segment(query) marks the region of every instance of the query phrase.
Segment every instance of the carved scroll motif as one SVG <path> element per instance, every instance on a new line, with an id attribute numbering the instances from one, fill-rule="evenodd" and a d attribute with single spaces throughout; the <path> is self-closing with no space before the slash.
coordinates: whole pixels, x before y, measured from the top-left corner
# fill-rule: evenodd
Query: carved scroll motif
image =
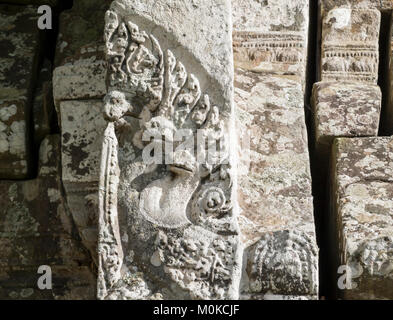
<path id="1" fill-rule="evenodd" d="M 203 93 L 199 79 L 187 71 L 185 65 L 177 59 L 171 50 L 163 51 L 157 39 L 143 31 L 128 17 L 123 17 L 114 10 L 109 10 L 106 15 L 105 41 L 108 66 L 108 93 L 104 100 L 105 104 L 104 114 L 108 122 L 103 146 L 100 183 L 99 232 L 99 264 L 98 295 L 100 299 L 124 298 L 127 285 L 125 279 L 131 274 L 134 267 L 142 270 L 143 278 L 154 278 L 156 273 L 164 272 L 170 281 L 175 283 L 185 296 L 201 299 L 215 299 L 235 298 L 240 258 L 238 247 L 238 228 L 233 209 L 231 167 L 225 118 L 207 93 Z M 139 127 L 130 139 L 137 158 L 130 159 L 130 168 L 138 168 L 127 173 L 123 172 L 118 159 L 122 137 L 131 132 L 127 117 L 132 117 L 139 122 Z M 146 148 L 170 142 L 174 151 L 165 162 L 166 166 L 146 164 L 142 160 Z M 132 261 L 132 269 L 124 257 L 140 250 L 140 261 Z M 119 221 L 121 213 L 126 216 L 127 226 L 123 226 Z M 185 143 L 176 137 L 180 131 L 187 136 Z M 121 229 L 133 239 L 133 243 L 125 241 Z M 141 187 L 134 187 L 135 181 L 148 181 Z M 150 249 L 152 254 L 146 266 L 145 256 Z M 150 294 L 160 293 L 160 288 L 150 288 Z M 146 245 L 153 237 L 147 237 L 148 232 L 154 236 L 154 241 Z M 132 293 L 127 296 L 146 298 Z M 204 143 L 199 143 L 198 136 Z M 139 165 L 132 166 L 133 161 Z"/>

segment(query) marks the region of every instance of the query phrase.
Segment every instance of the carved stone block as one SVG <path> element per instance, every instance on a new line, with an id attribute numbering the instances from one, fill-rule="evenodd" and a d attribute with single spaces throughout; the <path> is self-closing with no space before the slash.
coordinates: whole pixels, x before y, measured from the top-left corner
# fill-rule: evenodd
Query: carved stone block
<path id="1" fill-rule="evenodd" d="M 245 146 L 250 139 L 250 154 L 246 155 L 245 160 L 251 159 L 246 174 L 241 174 L 240 179 L 250 180 L 246 189 L 255 192 L 253 185 L 265 196 L 311 196 L 311 176 L 309 167 L 308 144 L 304 113 L 302 88 L 298 82 L 268 75 L 264 75 L 237 69 L 235 80 L 235 99 L 237 111 L 239 137 L 241 146 Z"/>
<path id="2" fill-rule="evenodd" d="M 88 1 L 82 0 L 74 1 L 72 9 L 64 11 L 60 14 L 59 23 L 59 34 L 57 39 L 57 43 L 54 62 L 55 67 L 63 66 L 65 64 L 81 53 L 81 48 L 87 48 L 87 50 L 91 50 L 91 48 L 102 46 L 104 42 L 102 35 L 102 31 L 104 27 L 105 17 L 105 12 L 109 7 L 111 0 Z M 97 54 L 97 60 L 104 58 L 102 52 Z"/>
<path id="3" fill-rule="evenodd" d="M 104 97 L 106 93 L 105 79 L 106 73 L 106 64 L 104 54 L 104 50 L 103 31 L 105 19 L 105 13 L 109 6 L 112 0 L 102 0 L 98 1 L 74 1 L 72 9 L 61 12 L 59 23 L 59 32 L 56 49 L 54 63 L 55 70 L 53 76 L 53 93 L 57 112 L 60 118 L 60 110 L 59 103 L 63 100 L 92 99 L 100 99 Z M 62 122 L 59 117 L 59 124 Z"/>
<path id="4" fill-rule="evenodd" d="M 343 8 L 335 8 L 325 14 L 322 21 L 322 38 L 321 61 L 321 81 L 341 81 L 346 80 L 376 84 L 378 79 L 379 51 L 379 35 L 381 15 L 379 11 L 375 9 L 352 9 L 341 7 Z"/>
<path id="5" fill-rule="evenodd" d="M 237 223 L 236 184 L 233 136 L 233 58 L 231 44 L 231 8 L 229 0 L 217 0 L 213 4 L 207 0 L 200 0 L 176 2 L 154 1 L 134 2 L 120 0 L 113 2 L 106 16 L 105 38 L 108 67 L 108 93 L 104 99 L 104 113 L 108 122 L 102 147 L 99 204 L 99 234 L 98 251 L 99 257 L 98 298 L 103 299 L 234 299 L 238 298 L 242 256 L 239 231 Z M 160 155 L 170 156 L 156 162 L 149 162 L 149 156 Z M 165 150 L 155 149 L 168 142 L 173 146 L 173 153 L 165 144 Z M 197 136 L 205 140 L 197 141 Z"/>
<path id="6" fill-rule="evenodd" d="M 321 159 L 329 159 L 331 147 L 335 137 L 349 137 L 372 136 L 377 136 L 378 132 L 380 116 L 382 95 L 379 87 L 375 85 L 362 84 L 321 82 L 314 84 L 312 102 L 314 117 L 315 147 L 317 153 Z"/>
<path id="7" fill-rule="evenodd" d="M 392 287 L 393 281 L 393 201 L 393 140 L 389 137 L 377 137 L 373 138 L 340 138 L 335 140 L 333 151 L 333 173 L 331 183 L 331 225 L 334 229 L 330 230 L 330 234 L 335 235 L 335 250 L 336 267 L 331 271 L 337 273 L 338 266 L 346 265 L 348 278 L 343 283 L 345 287 L 338 291 L 338 296 L 345 299 L 393 299 L 393 293 Z"/>
<path id="8" fill-rule="evenodd" d="M 60 106 L 62 125 L 62 178 L 67 198 L 67 202 L 84 244 L 91 252 L 94 260 L 97 260 L 96 247 L 97 249 L 97 216 L 99 171 L 101 148 L 106 123 L 102 115 L 103 103 L 99 100 L 87 100 L 83 101 L 61 101 Z"/>
<path id="9" fill-rule="evenodd" d="M 233 43 L 235 66 L 241 68 L 248 70 L 301 77 L 304 82 L 307 58 L 307 52 L 309 12 L 309 2 L 304 0 L 299 0 L 287 2 L 280 0 L 267 1 L 253 0 L 232 0 L 233 14 Z"/>
<path id="10" fill-rule="evenodd" d="M 79 55 L 75 56 L 63 65 L 56 68 L 53 74 L 53 94 L 55 103 L 59 118 L 59 122 L 61 125 L 61 112 L 59 104 L 62 100 L 93 99 L 101 99 L 106 93 L 105 79 L 106 75 L 106 64 L 102 57 L 100 59 L 99 54 L 103 55 L 103 48 L 91 48 L 90 52 L 87 48 L 81 48 L 81 53 Z"/>
<path id="11" fill-rule="evenodd" d="M 105 123 L 104 118 L 101 111 L 103 107 L 102 101 L 96 100 L 91 100 L 87 101 L 62 101 L 60 107 L 62 118 L 62 150 L 63 182 L 97 182 L 99 179 L 99 173 L 100 151 Z"/>
<path id="12" fill-rule="evenodd" d="M 38 69 L 37 63 L 40 52 L 39 32 L 34 20 L 37 14 L 34 7 L 23 7 L 4 5 L 0 5 L 0 41 L 1 45 L 0 56 L 0 179 L 19 179 L 28 178 L 30 174 L 31 156 L 31 151 L 29 147 L 30 116 L 32 93 Z"/>
<path id="13" fill-rule="evenodd" d="M 318 253 L 316 242 L 311 187 L 311 179 L 302 87 L 298 81 L 236 69 L 235 74 L 235 98 L 240 152 L 239 157 L 240 161 L 238 171 L 238 196 L 241 213 L 239 218 L 242 240 L 246 248 L 246 267 L 243 271 L 241 294 L 243 299 L 285 299 L 316 298 L 318 294 Z M 290 239 L 296 239 L 297 245 L 289 248 Z"/>

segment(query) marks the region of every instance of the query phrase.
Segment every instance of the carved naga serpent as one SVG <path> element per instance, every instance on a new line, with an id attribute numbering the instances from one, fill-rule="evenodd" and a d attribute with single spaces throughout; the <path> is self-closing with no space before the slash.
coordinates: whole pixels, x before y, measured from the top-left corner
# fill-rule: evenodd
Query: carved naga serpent
<path id="1" fill-rule="evenodd" d="M 210 223 L 212 232 L 220 228 L 215 221 L 231 210 L 229 191 L 231 184 L 229 165 L 223 163 L 227 160 L 226 142 L 221 142 L 222 149 L 209 160 L 207 149 L 225 137 L 224 125 L 217 106 L 211 107 L 209 95 L 202 93 L 198 79 L 192 74 L 188 74 L 183 64 L 176 59 L 173 53 L 168 49 L 164 55 L 158 42 L 153 35 L 148 35 L 129 20 L 122 21 L 114 11 L 107 11 L 106 18 L 105 40 L 108 65 L 108 93 L 104 99 L 104 115 L 108 123 L 104 136 L 100 173 L 99 212 L 99 254 L 98 297 L 103 298 L 107 297 L 111 289 L 121 277 L 121 271 L 124 255 L 120 237 L 117 207 L 117 192 L 119 184 L 120 170 L 118 162 L 118 141 L 115 130 L 128 125 L 125 116 L 131 116 L 139 119 L 140 129 L 133 138 L 133 145 L 142 151 L 146 146 L 146 136 L 154 139 L 153 143 L 163 143 L 163 136 L 171 139 L 179 129 L 187 130 L 192 137 L 199 129 L 204 141 L 203 145 L 198 144 L 190 150 L 180 148 L 175 151 L 168 166 L 168 171 L 165 176 L 152 182 L 140 192 L 139 205 L 140 212 L 145 219 L 162 228 L 178 228 L 191 223 L 200 224 L 206 228 Z M 221 263 L 216 263 L 222 259 L 215 252 L 212 256 L 212 268 L 216 270 L 204 280 L 210 283 L 220 271 L 229 282 L 230 274 Z M 187 217 L 187 205 L 195 198 L 192 215 Z M 198 157 L 193 156 L 195 151 L 199 152 Z M 161 245 L 161 251 L 168 250 Z M 222 288 L 216 292 L 223 292 Z"/>

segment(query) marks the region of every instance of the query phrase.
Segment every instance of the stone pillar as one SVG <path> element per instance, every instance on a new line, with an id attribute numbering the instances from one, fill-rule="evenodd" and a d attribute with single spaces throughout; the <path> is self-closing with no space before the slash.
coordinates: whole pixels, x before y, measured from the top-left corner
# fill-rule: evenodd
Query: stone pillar
<path id="1" fill-rule="evenodd" d="M 326 170 L 332 141 L 334 137 L 343 136 L 347 137 L 370 136 L 378 136 L 379 123 L 381 108 L 381 89 L 377 86 L 379 62 L 379 34 L 381 18 L 380 8 L 373 5 L 359 5 L 356 1 L 341 5 L 331 1 L 321 1 L 321 51 L 319 77 L 320 82 L 314 85 L 312 96 L 313 120 L 316 159 L 322 168 L 322 174 Z"/>
<path id="2" fill-rule="evenodd" d="M 100 152 L 105 124 L 102 114 L 103 104 L 101 100 L 89 100 L 85 101 L 71 100 L 61 102 L 60 107 L 62 134 L 62 179 L 65 190 L 68 205 L 79 231 L 84 244 L 90 251 L 94 260 L 97 261 L 97 213 L 96 209 L 98 202 L 97 194 L 98 190 Z"/>
<path id="3" fill-rule="evenodd" d="M 299 0 L 287 2 L 276 1 L 232 0 L 233 5 L 235 77 L 235 99 L 240 150 L 239 185 L 238 199 L 241 212 L 239 219 L 243 243 L 246 247 L 241 292 L 241 299 L 316 299 L 318 295 L 318 252 L 313 215 L 313 204 L 307 133 L 305 122 L 303 91 L 307 58 L 308 22 L 308 1 Z"/>
<path id="4" fill-rule="evenodd" d="M 381 16 L 380 12 L 376 9 L 357 9 L 342 7 L 335 7 L 322 16 L 321 60 L 321 81 L 360 82 L 376 85 L 378 80 L 379 54 L 379 35 Z"/>
<path id="5" fill-rule="evenodd" d="M 349 137 L 366 136 L 378 136 L 379 123 L 381 108 L 381 89 L 377 86 L 379 61 L 379 46 L 380 12 L 376 9 L 337 7 L 326 9 L 322 0 L 322 30 L 320 72 L 320 83 L 316 83 L 313 88 L 312 101 L 314 120 L 315 148 L 316 159 L 326 170 L 332 141 L 334 137 L 343 136 Z"/>
<path id="6" fill-rule="evenodd" d="M 312 93 L 311 102 L 313 117 L 312 123 L 313 135 L 313 154 L 315 165 L 313 178 L 316 192 L 315 194 L 319 209 L 315 214 L 320 226 L 321 244 L 325 261 L 321 262 L 325 269 L 329 261 L 335 258 L 335 253 L 328 255 L 331 250 L 331 234 L 333 230 L 328 227 L 330 216 L 327 204 L 327 196 L 328 176 L 332 174 L 329 165 L 332 145 L 335 138 L 340 137 L 378 136 L 381 108 L 382 93 L 378 85 L 379 55 L 379 42 L 381 22 L 381 1 L 362 1 L 352 0 L 339 1 L 321 0 L 319 4 L 319 45 L 318 78 L 319 82 L 314 84 Z M 326 294 L 330 295 L 331 291 L 336 289 L 336 280 L 337 270 L 332 270 L 332 277 L 326 285 Z M 326 275 L 328 270 L 322 270 Z"/>
<path id="7" fill-rule="evenodd" d="M 48 45 L 51 31 L 40 31 L 37 25 L 38 17 L 37 6 L 27 6 L 27 4 L 41 5 L 45 3 L 53 5 L 53 19 L 56 20 L 57 1 L 30 0 L 0 1 L 0 80 L 0 299 L 94 299 L 96 289 L 94 276 L 91 266 L 91 259 L 81 242 L 66 203 L 61 178 L 61 154 L 60 135 L 53 134 L 56 125 L 51 83 L 52 73 L 52 65 L 47 59 L 50 55 Z M 53 286 L 51 290 L 40 290 L 37 285 L 39 266 L 50 266 Z M 4 5 L 4 2 L 21 4 L 20 6 Z"/>
<path id="8" fill-rule="evenodd" d="M 330 183 L 331 190 L 330 195 L 330 233 L 335 236 L 331 246 L 334 251 L 334 261 L 332 272 L 335 276 L 333 281 L 337 281 L 337 297 L 345 299 L 393 299 L 393 293 L 393 201 L 393 139 L 389 137 L 352 138 L 337 138 L 333 146 L 332 165 L 332 177 Z"/>
<path id="9" fill-rule="evenodd" d="M 103 105 L 102 99 L 106 93 L 105 81 L 106 71 L 106 63 L 104 57 L 104 50 L 103 33 L 105 12 L 109 6 L 111 1 L 88 2 L 84 1 L 74 1 L 73 9 L 65 11 L 60 15 L 59 34 L 55 57 L 55 68 L 53 76 L 53 94 L 62 134 L 62 176 L 67 202 L 84 244 L 89 250 L 95 262 L 97 263 L 97 214 L 100 150 L 105 126 L 105 122 L 102 115 Z"/>

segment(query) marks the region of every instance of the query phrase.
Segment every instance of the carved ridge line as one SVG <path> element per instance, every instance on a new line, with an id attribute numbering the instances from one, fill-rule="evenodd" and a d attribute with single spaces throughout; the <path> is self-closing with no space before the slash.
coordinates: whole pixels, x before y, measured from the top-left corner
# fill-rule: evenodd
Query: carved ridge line
<path id="1" fill-rule="evenodd" d="M 123 254 L 120 237 L 119 230 L 117 210 L 117 198 L 116 193 L 111 190 L 110 185 L 117 189 L 118 182 L 114 180 L 114 171 L 117 165 L 117 140 L 114 131 L 114 123 L 109 123 L 104 133 L 103 148 L 101 164 L 101 169 L 102 177 L 100 178 L 99 193 L 99 242 L 98 247 L 99 257 L 98 280 L 98 298 L 104 298 L 108 295 L 108 290 L 119 278 L 123 258 Z M 106 245 L 109 247 L 109 250 L 113 249 L 113 245 L 115 245 L 118 260 L 111 263 L 102 258 L 105 257 Z"/>

